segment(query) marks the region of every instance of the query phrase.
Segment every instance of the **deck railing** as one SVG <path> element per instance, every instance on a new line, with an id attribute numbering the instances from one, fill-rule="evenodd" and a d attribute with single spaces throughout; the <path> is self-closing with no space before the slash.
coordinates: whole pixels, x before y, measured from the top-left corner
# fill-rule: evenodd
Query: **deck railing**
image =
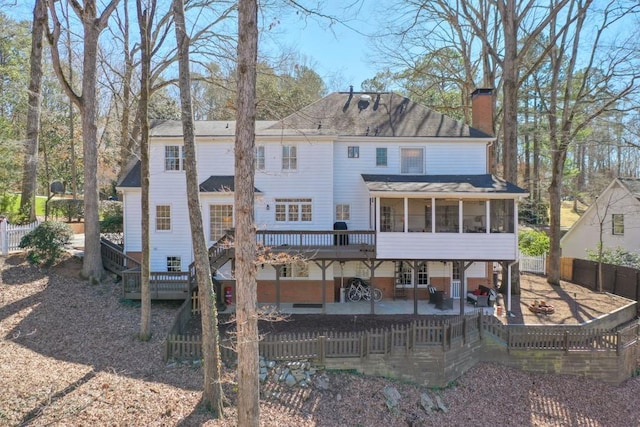
<path id="1" fill-rule="evenodd" d="M 350 246 L 355 245 L 364 246 L 375 248 L 376 240 L 376 236 L 375 231 L 352 231 L 348 230 L 316 231 L 306 230 L 302 231 L 288 230 L 258 230 L 256 234 L 257 243 L 265 247 L 276 247 L 287 246 L 299 248 L 326 248 L 338 246 Z"/>
<path id="2" fill-rule="evenodd" d="M 120 276 L 124 270 L 140 269 L 140 263 L 135 259 L 124 254 L 122 247 L 106 239 L 101 238 L 101 255 L 104 268 Z"/>
<path id="3" fill-rule="evenodd" d="M 153 299 L 163 293 L 180 295 L 184 294 L 185 299 L 188 295 L 191 287 L 190 278 L 190 272 L 187 271 L 183 272 L 150 272 L 150 291 Z M 131 294 L 137 294 L 141 292 L 141 273 L 139 268 L 126 270 L 122 271 L 123 286 L 123 290 L 126 297 Z"/>

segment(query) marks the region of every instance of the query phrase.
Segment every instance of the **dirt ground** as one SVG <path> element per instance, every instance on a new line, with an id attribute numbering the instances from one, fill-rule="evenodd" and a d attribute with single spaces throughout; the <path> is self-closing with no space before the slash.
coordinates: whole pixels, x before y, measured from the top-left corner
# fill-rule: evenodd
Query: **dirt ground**
<path id="1" fill-rule="evenodd" d="M 27 265 L 23 256 L 13 255 L 7 258 L 0 257 L 0 426 L 213 426 L 230 427 L 236 425 L 237 380 L 234 368 L 223 367 L 221 381 L 227 403 L 224 419 L 215 419 L 200 407 L 203 373 L 199 364 L 165 363 L 163 359 L 164 339 L 175 318 L 179 303 L 154 302 L 152 309 L 152 339 L 144 343 L 137 339 L 140 317 L 139 305 L 122 299 L 120 286 L 109 279 L 94 286 L 78 278 L 81 262 L 73 257 L 50 271 Z M 323 372 L 327 387 L 312 384 L 309 388 L 290 388 L 280 383 L 261 384 L 260 421 L 261 426 L 428 426 L 534 426 L 586 425 L 594 427 L 640 425 L 640 408 L 636 400 L 640 392 L 640 378 L 632 378 L 619 386 L 568 376 L 531 374 L 488 363 L 477 365 L 448 387 L 440 389 L 340 372 Z M 605 308 L 593 303 L 593 295 L 578 296 L 581 309 L 568 312 L 576 319 L 595 315 Z M 423 392 L 441 399 L 447 411 L 426 412 L 419 406 Z M 555 298 L 548 287 L 539 289 L 533 284 L 523 287 L 522 304 L 529 298 Z M 383 388 L 395 387 L 402 397 L 398 409 L 390 412 L 382 396 Z M 271 325 L 319 326 L 317 320 L 278 322 Z M 564 284 L 553 303 L 558 304 L 570 288 Z M 371 319 L 358 319 L 349 327 L 370 325 Z M 335 326 L 349 324 L 342 318 Z"/>

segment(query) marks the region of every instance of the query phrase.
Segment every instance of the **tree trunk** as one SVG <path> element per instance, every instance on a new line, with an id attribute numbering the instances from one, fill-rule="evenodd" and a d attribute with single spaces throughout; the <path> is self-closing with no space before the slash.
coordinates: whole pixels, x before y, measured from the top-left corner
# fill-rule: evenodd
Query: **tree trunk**
<path id="1" fill-rule="evenodd" d="M 24 157 L 20 211 L 23 218 L 30 223 L 36 219 L 35 204 L 37 189 L 37 175 L 41 104 L 42 56 L 44 31 L 47 21 L 47 9 L 44 0 L 36 0 L 33 11 L 32 42 L 30 60 L 30 76 L 28 100 L 27 125 Z"/>
<path id="2" fill-rule="evenodd" d="M 203 403 L 218 417 L 223 417 L 223 393 L 220 381 L 221 371 L 217 314 L 207 247 L 205 237 L 200 202 L 196 160 L 194 127 L 191 101 L 189 61 L 189 39 L 185 28 L 184 7 L 183 0 L 174 0 L 172 6 L 175 22 L 175 28 L 178 50 L 180 98 L 184 140 L 187 198 L 197 283 L 201 309 L 204 370 L 204 378 Z"/>
<path id="3" fill-rule="evenodd" d="M 549 187 L 550 221 L 549 236 L 550 234 L 550 247 L 548 273 L 547 282 L 553 285 L 560 285 L 560 259 L 561 255 L 560 240 L 560 235 L 561 231 L 560 224 L 562 183 L 565 155 L 563 151 L 558 149 L 553 151 L 552 160 L 552 178 Z M 558 147 L 558 143 L 551 141 L 552 146 Z"/>
<path id="4" fill-rule="evenodd" d="M 517 184 L 517 144 L 518 106 L 517 102 L 518 96 L 518 54 L 517 50 L 518 38 L 518 33 L 515 0 L 506 0 L 503 7 L 502 18 L 504 37 L 503 88 L 503 178 L 512 183 Z"/>
<path id="5" fill-rule="evenodd" d="M 257 23 L 257 0 L 240 0 L 238 7 L 238 19 L 239 37 L 237 50 L 238 60 L 237 109 L 235 153 L 235 182 L 234 203 L 236 210 L 236 277 L 237 303 L 236 307 L 238 364 L 238 426 L 259 426 L 259 374 L 258 351 L 257 298 L 256 271 L 256 248 L 254 214 L 254 156 L 255 134 L 257 42 L 258 38 Z"/>
<path id="6" fill-rule="evenodd" d="M 94 23 L 95 18 L 85 17 L 83 22 L 84 30 L 84 49 L 82 95 L 82 104 L 81 108 L 82 116 L 83 148 L 84 178 L 84 203 L 85 243 L 82 275 L 95 284 L 101 280 L 103 273 L 103 266 L 101 257 L 98 203 L 99 202 L 97 177 L 98 171 L 97 105 L 97 49 L 100 30 Z"/>
<path id="7" fill-rule="evenodd" d="M 146 13 L 149 9 L 142 10 L 142 4 L 137 2 L 137 13 L 141 39 L 141 83 L 139 107 L 140 111 L 141 135 L 140 147 L 141 155 L 141 237 L 142 254 L 141 275 L 141 306 L 140 339 L 147 342 L 151 336 L 151 304 L 150 281 L 150 240 L 149 161 L 149 122 L 148 117 L 150 66 L 151 61 L 150 42 L 150 32 L 156 4 L 156 0 L 150 0 L 151 13 Z M 122 130 L 128 139 L 128 126 Z M 129 91 L 128 82 L 125 82 L 125 93 Z M 128 104 L 124 112 L 128 115 Z M 124 99 L 128 101 L 128 96 Z"/>

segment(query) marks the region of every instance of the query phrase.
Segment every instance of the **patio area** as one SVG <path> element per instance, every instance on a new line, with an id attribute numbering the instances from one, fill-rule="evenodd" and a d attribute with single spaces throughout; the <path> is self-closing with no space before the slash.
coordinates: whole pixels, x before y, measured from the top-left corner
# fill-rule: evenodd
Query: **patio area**
<path id="1" fill-rule="evenodd" d="M 511 299 L 511 314 L 507 315 L 507 298 L 503 295 L 498 296 L 503 306 L 499 315 L 495 307 L 477 307 L 463 300 L 465 314 L 469 314 L 481 309 L 485 315 L 494 315 L 506 324 L 549 325 L 574 325 L 587 323 L 615 311 L 631 305 L 637 305 L 635 301 L 609 293 L 600 293 L 569 282 L 562 281 L 560 286 L 553 286 L 547 283 L 546 277 L 529 274 L 521 274 L 521 295 L 513 295 Z M 306 304 L 280 303 L 280 312 L 288 314 L 367 315 L 371 313 L 371 301 L 359 301 L 361 302 L 327 303 L 325 312 L 320 304 Z M 385 300 L 375 303 L 374 309 L 375 315 L 402 315 L 413 316 L 415 303 L 411 300 Z M 418 301 L 417 312 L 419 316 L 441 316 L 446 315 L 455 316 L 460 314 L 460 300 L 455 299 L 451 309 L 440 310 L 425 300 Z M 554 307 L 554 313 L 550 314 L 533 313 L 527 307 L 537 301 L 542 301 Z M 262 308 L 275 310 L 275 304 L 261 304 Z M 224 312 L 233 312 L 233 306 L 229 306 Z"/>

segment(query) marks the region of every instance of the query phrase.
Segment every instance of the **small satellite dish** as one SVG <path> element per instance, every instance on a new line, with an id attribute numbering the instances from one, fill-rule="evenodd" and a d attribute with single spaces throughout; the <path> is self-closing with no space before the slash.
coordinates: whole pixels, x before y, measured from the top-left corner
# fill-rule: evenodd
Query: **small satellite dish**
<path id="1" fill-rule="evenodd" d="M 50 192 L 53 194 L 64 194 L 65 190 L 65 186 L 62 182 L 58 181 L 53 181 L 50 185 Z"/>

